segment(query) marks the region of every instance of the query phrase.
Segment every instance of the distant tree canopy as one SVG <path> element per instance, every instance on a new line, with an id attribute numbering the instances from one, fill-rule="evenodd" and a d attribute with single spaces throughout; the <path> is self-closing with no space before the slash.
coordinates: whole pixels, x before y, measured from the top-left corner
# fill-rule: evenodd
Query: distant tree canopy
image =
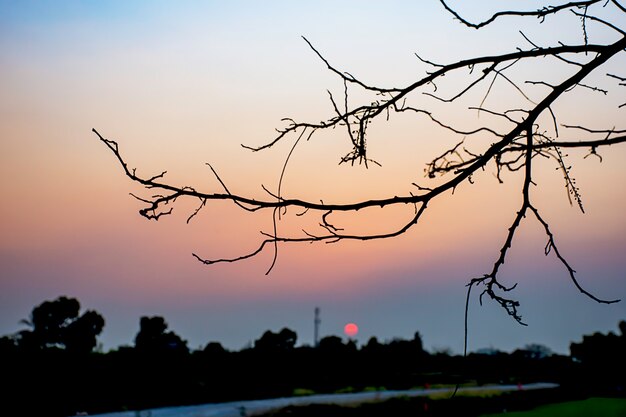
<path id="1" fill-rule="evenodd" d="M 75 352 L 91 352 L 97 344 L 97 337 L 104 328 L 105 320 L 99 313 L 91 310 L 80 315 L 80 302 L 76 299 L 62 296 L 53 301 L 45 301 L 33 309 L 29 319 L 21 321 L 32 329 L 19 332 L 17 339 L 18 347 L 28 349 L 60 348 Z"/>
<path id="2" fill-rule="evenodd" d="M 209 342 L 202 351 L 205 354 L 210 356 L 219 357 L 224 355 L 228 353 L 228 351 L 223 347 L 221 343 L 217 342 Z"/>
<path id="3" fill-rule="evenodd" d="M 329 354 L 336 353 L 343 353 L 349 350 L 356 351 L 356 346 L 354 342 L 346 344 L 344 344 L 341 338 L 335 335 L 331 335 L 322 338 L 319 342 L 318 346 L 319 350 Z"/>
<path id="4" fill-rule="evenodd" d="M 570 352 L 573 359 L 584 363 L 598 365 L 604 365 L 621 363 L 626 372 L 626 321 L 622 320 L 618 325 L 620 332 L 619 336 L 612 332 L 605 334 L 598 332 L 588 335 L 583 336 L 583 340 L 578 343 L 575 342 L 570 344 Z"/>
<path id="5" fill-rule="evenodd" d="M 146 353 L 162 353 L 166 352 L 189 353 L 187 342 L 175 333 L 171 331 L 166 331 L 168 326 L 163 317 L 157 316 L 151 317 L 143 316 L 140 320 L 140 329 L 135 339 L 135 348 L 139 351 Z"/>
<path id="6" fill-rule="evenodd" d="M 297 334 L 292 330 L 284 327 L 280 332 L 276 333 L 269 330 L 264 333 L 259 339 L 254 342 L 254 349 L 259 351 L 278 352 L 290 350 L 294 348 L 297 341 Z"/>
<path id="7" fill-rule="evenodd" d="M 618 326 L 621 334 L 616 334 L 612 332 L 605 334 L 598 332 L 584 336 L 581 342 L 575 342 L 570 344 L 570 356 L 576 362 L 582 365 L 582 373 L 591 381 L 596 385 L 611 385 L 620 387 L 621 396 L 626 385 L 626 321 L 622 320 Z"/>
<path id="8" fill-rule="evenodd" d="M 571 343 L 571 357 L 551 353 L 545 345 L 529 344 L 511 353 L 494 351 L 461 356 L 442 349 L 431 354 L 423 350 L 422 336 L 416 332 L 411 340 L 397 338 L 383 342 L 372 336 L 366 344 L 359 346 L 355 340 L 332 335 L 324 336 L 317 347 L 296 344 L 297 332 L 286 327 L 277 332 L 266 330 L 251 347 L 229 352 L 218 342 L 210 342 L 204 348 L 190 352 L 185 341 L 169 328 L 162 316 L 142 316 L 134 347 L 124 346 L 112 351 L 82 354 L 95 343 L 89 336 L 101 317 L 93 311 L 79 315 L 80 307 L 75 299 L 61 297 L 53 301 L 47 301 L 34 308 L 29 322 L 32 329 L 0 338 L 0 365 L 4 378 L 0 378 L 0 392 L 3 396 L 2 415 L 42 415 L 54 417 L 126 410 L 143 410 L 158 407 L 293 396 L 302 391 L 318 393 L 357 392 L 373 389 L 402 390 L 441 384 L 512 384 L 538 382 L 557 382 L 563 389 L 595 396 L 623 395 L 626 379 L 626 320 L 619 323 L 619 333 L 584 335 L 582 342 Z M 37 401 L 23 401 L 24 393 L 30 393 Z"/>
<path id="9" fill-rule="evenodd" d="M 518 355 L 522 356 L 526 358 L 535 359 L 543 359 L 552 356 L 553 354 L 552 350 L 548 347 L 541 344 L 532 343 L 526 345 L 522 348 L 514 351 L 512 355 Z"/>
<path id="10" fill-rule="evenodd" d="M 371 356 L 385 355 L 397 358 L 403 358 L 406 360 L 419 360 L 427 354 L 423 348 L 423 344 L 421 336 L 419 332 L 415 332 L 413 340 L 395 339 L 391 340 L 389 343 L 381 344 L 376 337 L 371 337 L 362 349 L 364 352 Z"/>

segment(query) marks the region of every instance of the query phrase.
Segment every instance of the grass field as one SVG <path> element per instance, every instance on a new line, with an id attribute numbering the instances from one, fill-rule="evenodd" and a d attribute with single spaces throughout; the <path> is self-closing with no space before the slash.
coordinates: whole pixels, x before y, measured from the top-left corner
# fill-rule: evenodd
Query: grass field
<path id="1" fill-rule="evenodd" d="M 497 414 L 484 415 L 483 417 L 577 417 L 626 417 L 626 399 L 604 398 L 590 398 L 585 400 L 568 402 L 541 406 L 533 410 L 520 412 L 512 412 Z"/>

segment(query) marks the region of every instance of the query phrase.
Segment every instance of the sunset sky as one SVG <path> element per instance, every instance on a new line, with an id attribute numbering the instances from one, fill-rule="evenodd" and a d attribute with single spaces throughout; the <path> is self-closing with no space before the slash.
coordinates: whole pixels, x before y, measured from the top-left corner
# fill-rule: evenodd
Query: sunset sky
<path id="1" fill-rule="evenodd" d="M 499 185 L 493 164 L 467 184 L 433 202 L 420 223 L 403 236 L 385 241 L 282 246 L 275 269 L 266 277 L 272 251 L 239 263 L 204 266 L 191 257 L 192 251 L 206 258 L 232 257 L 254 250 L 262 240 L 261 231 L 271 232 L 272 211 L 248 214 L 227 203 L 212 203 L 189 224 L 185 222 L 198 203 L 180 201 L 172 215 L 155 222 L 138 216 L 142 204 L 128 194 L 151 195 L 126 179 L 114 156 L 90 130 L 116 140 L 129 165 L 148 178 L 166 169 L 169 182 L 209 191 L 222 191 L 205 163 L 210 163 L 234 193 L 268 199 L 261 184 L 275 191 L 283 163 L 296 137 L 263 152 L 252 153 L 239 145 L 264 145 L 284 126 L 283 117 L 316 122 L 334 115 L 327 89 L 340 98 L 344 87 L 301 38 L 305 36 L 332 64 L 372 85 L 406 86 L 432 69 L 417 59 L 415 53 L 438 64 L 530 47 L 519 31 L 541 45 L 581 44 L 580 21 L 573 15 L 549 18 L 543 23 L 507 18 L 479 32 L 460 25 L 436 0 L 369 2 L 343 1 L 296 2 L 286 1 L 111 1 L 0 1 L 0 336 L 16 332 L 35 305 L 62 295 L 78 298 L 83 308 L 99 311 L 107 322 L 100 338 L 105 350 L 133 342 L 142 315 L 160 315 L 194 350 L 212 340 L 238 350 L 268 330 L 294 329 L 300 344 L 312 344 L 314 307 L 321 307 L 321 335 L 342 335 L 347 322 L 359 325 L 356 340 L 410 338 L 419 330 L 427 349 L 463 350 L 463 315 L 467 281 L 490 271 L 521 201 L 521 173 L 506 174 Z M 500 276 L 507 285 L 519 283 L 511 296 L 519 299 L 526 327 L 519 326 L 489 299 L 479 306 L 476 290 L 470 309 L 469 350 L 492 347 L 508 351 L 529 343 L 543 343 L 558 352 L 569 353 L 569 343 L 595 331 L 616 331 L 619 320 L 626 319 L 626 145 L 599 150 L 603 160 L 587 156 L 588 150 L 570 151 L 566 157 L 583 198 L 585 214 L 569 204 L 563 178 L 554 161 L 539 161 L 531 197 L 553 229 L 560 250 L 575 268 L 582 286 L 599 297 L 625 299 L 620 303 L 601 306 L 580 294 L 557 259 L 543 254 L 546 238 L 536 220 L 526 218 Z M 421 117 L 394 115 L 370 127 L 369 152 L 383 167 L 338 165 L 340 158 L 352 148 L 340 130 L 318 135 L 295 148 L 282 188 L 284 196 L 339 203 L 414 193 L 413 181 L 428 187 L 424 165 L 459 140 Z M 603 74 L 610 72 L 625 76 L 626 60 L 623 53 L 589 80 L 610 94 L 575 90 L 555 108 L 560 123 L 626 129 L 625 89 Z M 489 86 L 484 83 L 465 102 L 448 108 L 421 94 L 412 95 L 413 104 L 434 109 L 442 120 L 460 126 L 504 126 L 501 121 L 465 109 L 479 105 Z M 413 213 L 413 206 L 361 212 L 351 225 L 362 230 L 388 230 Z M 497 81 L 484 106 L 501 110 L 530 104 L 504 81 Z M 530 79 L 562 80 L 574 69 L 539 59 L 519 70 Z M 460 10 L 473 20 L 489 17 L 497 3 L 532 9 L 543 3 L 480 1 L 473 10 Z M 604 28 L 589 23 L 590 43 L 608 42 L 616 37 Z M 440 86 L 443 95 L 461 91 L 465 73 Z M 535 101 L 545 96 L 545 86 L 525 86 Z M 490 139 L 481 136 L 467 145 L 479 153 Z M 300 230 L 293 215 L 286 218 L 281 230 Z M 581 139 L 572 132 L 561 129 L 562 140 Z M 320 218 L 308 217 L 304 227 L 313 230 Z M 613 22 L 626 28 L 623 14 Z M 355 90 L 351 100 L 367 100 Z"/>

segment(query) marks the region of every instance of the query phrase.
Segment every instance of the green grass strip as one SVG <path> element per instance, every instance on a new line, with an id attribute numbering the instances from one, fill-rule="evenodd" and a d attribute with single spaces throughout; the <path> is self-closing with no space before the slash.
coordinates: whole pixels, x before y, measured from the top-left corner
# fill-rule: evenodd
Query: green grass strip
<path id="1" fill-rule="evenodd" d="M 527 411 L 483 415 L 483 417 L 579 417 L 622 417 L 626 416 L 626 399 L 606 398 L 590 398 L 585 400 L 568 402 L 541 406 L 533 410 Z"/>

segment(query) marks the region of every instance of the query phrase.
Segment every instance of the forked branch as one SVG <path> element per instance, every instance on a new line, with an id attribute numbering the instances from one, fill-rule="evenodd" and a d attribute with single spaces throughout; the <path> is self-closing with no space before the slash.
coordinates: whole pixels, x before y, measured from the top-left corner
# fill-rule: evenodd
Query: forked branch
<path id="1" fill-rule="evenodd" d="M 416 225 L 431 202 L 453 192 L 459 185 L 471 181 L 478 172 L 494 167 L 498 179 L 502 182 L 502 172 L 523 172 L 522 203 L 509 228 L 502 246 L 490 272 L 469 281 L 468 296 L 473 286 L 484 286 L 480 299 L 487 295 L 518 322 L 523 324 L 518 301 L 508 296 L 517 284 L 509 286 L 503 284 L 499 274 L 519 228 L 530 211 L 542 226 L 548 238 L 546 254 L 552 252 L 567 270 L 571 280 L 581 293 L 598 302 L 607 304 L 619 301 L 599 299 L 583 288 L 577 280 L 574 270 L 558 250 L 551 229 L 532 202 L 534 157 L 552 158 L 563 171 L 567 186 L 582 210 L 580 195 L 565 163 L 561 149 L 589 149 L 590 153 L 598 156 L 598 149 L 626 142 L 626 128 L 591 128 L 580 125 L 562 125 L 568 134 L 575 131 L 575 136 L 560 135 L 554 105 L 575 88 L 608 96 L 610 91 L 586 80 L 589 75 L 626 50 L 626 35 L 617 25 L 590 13 L 596 8 L 613 7 L 612 12 L 625 13 L 624 7 L 616 1 L 574 1 L 531 11 L 500 11 L 477 24 L 465 19 L 444 1 L 440 0 L 443 7 L 464 25 L 479 29 L 507 16 L 542 18 L 565 11 L 575 11 L 583 21 L 584 37 L 582 44 L 541 47 L 523 35 L 532 47 L 526 50 L 518 48 L 507 54 L 481 56 L 446 64 L 435 63 L 418 56 L 420 60 L 434 68 L 405 86 L 382 87 L 372 85 L 334 66 L 308 39 L 303 38 L 310 49 L 343 84 L 341 95 L 328 92 L 332 114 L 320 123 L 302 122 L 288 118 L 282 119 L 286 124 L 271 140 L 260 146 L 241 145 L 253 151 L 265 150 L 288 138 L 296 139 L 282 166 L 276 192 L 262 186 L 266 193 L 263 199 L 242 195 L 229 188 L 212 165 L 207 164 L 219 184 L 218 190 L 201 190 L 194 187 L 173 185 L 165 180 L 166 171 L 154 176 L 143 177 L 130 167 L 120 152 L 118 143 L 92 130 L 114 155 L 126 176 L 151 192 L 151 197 L 136 197 L 145 206 L 138 212 L 146 218 L 156 220 L 171 213 L 178 199 L 193 199 L 198 206 L 187 218 L 188 223 L 213 201 L 233 201 L 243 211 L 268 212 L 272 221 L 272 230 L 261 232 L 262 240 L 249 252 L 231 257 L 205 258 L 193 252 L 195 258 L 205 264 L 237 262 L 257 256 L 268 248 L 273 248 L 273 257 L 268 272 L 275 266 L 279 245 L 306 243 L 332 243 L 354 240 L 363 241 L 392 238 L 407 232 Z M 372 162 L 367 153 L 368 126 L 376 120 L 388 121 L 392 113 L 420 118 L 447 133 L 459 137 L 456 145 L 443 151 L 428 164 L 425 171 L 427 179 L 445 177 L 434 186 L 417 186 L 420 193 L 414 194 L 410 188 L 404 194 L 338 203 L 290 198 L 282 187 L 288 164 L 295 147 L 326 131 L 339 127 L 344 130 L 352 150 L 340 158 L 340 163 L 361 164 Z M 411 212 L 402 224 L 379 233 L 371 233 L 347 228 L 335 221 L 334 212 L 352 213 L 369 208 L 387 209 L 394 206 L 406 206 Z M 502 121 L 507 127 L 484 125 L 469 128 L 457 126 L 425 106 L 433 99 L 451 105 L 468 98 L 469 92 L 478 88 L 487 89 L 483 99 L 469 108 Z M 557 64 L 568 68 L 560 82 L 542 80 L 516 79 L 518 63 L 551 56 Z M 484 104 L 497 79 L 502 79 L 511 92 L 524 98 L 524 108 L 485 109 Z M 297 220 L 315 216 L 317 227 L 306 229 L 281 231 L 278 226 L 289 207 L 298 208 Z M 616 37 L 612 43 L 596 44 L 588 42 L 587 21 L 613 29 Z M 436 88 L 461 70 L 469 79 L 447 99 Z M 547 115 L 556 137 L 551 137 L 539 126 L 542 115 Z M 364 103 L 351 105 L 354 88 L 372 99 Z M 494 142 L 481 148 L 472 139 L 478 136 L 491 138 Z M 608 77 L 622 87 L 626 78 L 608 73 Z"/>

